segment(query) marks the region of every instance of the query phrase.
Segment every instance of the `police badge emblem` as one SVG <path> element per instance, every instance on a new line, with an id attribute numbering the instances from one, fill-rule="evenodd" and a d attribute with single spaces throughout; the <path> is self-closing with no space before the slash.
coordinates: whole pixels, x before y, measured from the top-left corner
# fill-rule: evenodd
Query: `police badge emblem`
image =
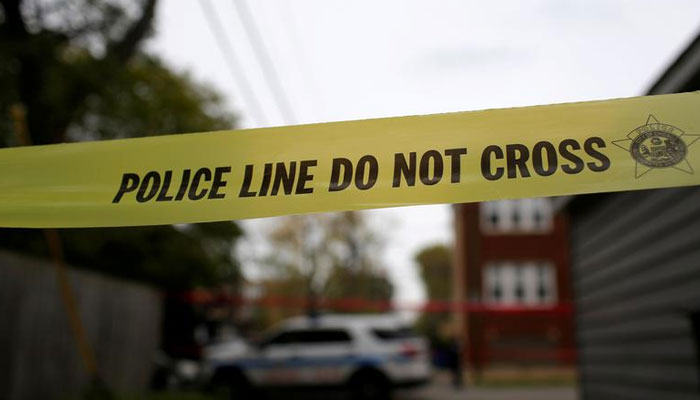
<path id="1" fill-rule="evenodd" d="M 649 115 L 646 124 L 636 128 L 627 135 L 627 139 L 612 141 L 615 145 L 629 152 L 636 162 L 635 169 L 635 178 L 639 178 L 653 169 L 662 168 L 672 168 L 692 175 L 695 171 L 686 159 L 689 147 L 699 139 L 700 135 L 691 135 L 676 127 L 668 124 L 659 122 L 653 115 Z"/>

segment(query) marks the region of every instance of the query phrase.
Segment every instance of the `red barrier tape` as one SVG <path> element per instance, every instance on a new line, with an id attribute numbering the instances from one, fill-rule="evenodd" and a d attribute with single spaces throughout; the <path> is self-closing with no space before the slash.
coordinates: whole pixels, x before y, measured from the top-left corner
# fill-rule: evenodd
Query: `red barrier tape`
<path id="1" fill-rule="evenodd" d="M 380 300 L 371 300 L 359 298 L 342 298 L 340 299 L 320 299 L 315 302 L 316 307 L 321 310 L 342 311 L 382 311 L 411 311 L 427 313 L 461 312 L 466 313 L 495 313 L 502 315 L 515 314 L 519 315 L 526 314 L 540 315 L 547 314 L 571 314 L 573 310 L 571 303 L 560 303 L 552 306 L 532 305 L 493 305 L 471 302 L 457 302 L 434 300 L 421 303 L 398 303 Z M 246 305 L 267 308 L 298 309 L 302 310 L 308 308 L 310 302 L 305 298 L 297 297 L 267 296 L 253 299 L 201 290 L 195 290 L 176 294 L 180 300 L 194 304 L 205 305 L 225 304 L 242 306 Z"/>

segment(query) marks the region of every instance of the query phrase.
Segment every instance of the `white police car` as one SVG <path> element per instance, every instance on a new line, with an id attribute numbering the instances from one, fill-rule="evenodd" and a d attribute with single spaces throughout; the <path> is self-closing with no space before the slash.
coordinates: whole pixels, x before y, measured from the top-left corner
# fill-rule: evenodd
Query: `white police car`
<path id="1" fill-rule="evenodd" d="M 252 396 L 255 389 L 262 387 L 342 387 L 348 389 L 356 398 L 373 399 L 388 398 L 392 388 L 418 385 L 427 382 L 430 376 L 430 366 L 426 341 L 412 333 L 406 324 L 394 315 L 324 315 L 316 317 L 296 317 L 283 322 L 277 330 L 256 346 L 248 346 L 225 350 L 220 347 L 206 352 L 204 370 L 209 382 L 215 386 L 229 386 L 233 398 L 244 398 Z"/>

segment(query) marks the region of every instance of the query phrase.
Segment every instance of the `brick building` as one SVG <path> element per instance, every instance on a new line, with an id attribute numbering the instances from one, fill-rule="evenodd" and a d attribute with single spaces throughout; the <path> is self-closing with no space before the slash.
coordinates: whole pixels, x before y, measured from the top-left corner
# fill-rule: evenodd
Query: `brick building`
<path id="1" fill-rule="evenodd" d="M 455 301 L 471 304 L 470 312 L 454 314 L 464 340 L 463 347 L 470 366 L 477 372 L 483 368 L 496 365 L 571 365 L 575 360 L 571 308 L 572 293 L 569 272 L 569 223 L 566 215 L 556 211 L 558 201 L 547 199 L 525 199 L 484 203 L 462 204 L 455 206 L 456 249 L 454 275 L 454 289 Z"/>

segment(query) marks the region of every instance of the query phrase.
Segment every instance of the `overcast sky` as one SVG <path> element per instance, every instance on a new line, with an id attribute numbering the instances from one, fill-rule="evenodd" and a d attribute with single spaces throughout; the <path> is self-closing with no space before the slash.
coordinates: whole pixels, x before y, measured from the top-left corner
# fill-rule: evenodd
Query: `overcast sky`
<path id="1" fill-rule="evenodd" d="M 232 0 L 163 0 L 159 5 L 155 35 L 147 47 L 177 69 L 190 71 L 196 79 L 213 86 L 226 97 L 229 107 L 240 116 L 240 128 L 485 109 L 632 96 L 642 94 L 696 35 L 700 26 L 700 2 L 687 0 L 510 1 L 320 0 L 245 0 L 252 18 L 246 20 L 257 28 L 282 84 L 282 95 L 270 89 L 271 77 L 264 73 Z M 451 207 L 442 205 L 367 211 L 372 221 L 388 238 L 385 260 L 400 300 L 420 300 L 425 295 L 417 277 L 413 254 L 428 243 L 449 243 L 452 239 Z M 200 2 L 207 2 L 214 9 L 243 73 L 232 74 L 211 30 Z M 255 254 L 260 239 L 274 219 L 244 221 L 250 239 L 242 244 L 241 253 L 245 258 Z M 274 98 L 287 97 L 292 107 L 293 118 L 283 117 Z M 253 89 L 254 99 L 244 96 L 246 83 Z M 257 115 L 253 102 L 260 102 L 264 115 Z M 256 267 L 248 263 L 249 274 Z"/>

